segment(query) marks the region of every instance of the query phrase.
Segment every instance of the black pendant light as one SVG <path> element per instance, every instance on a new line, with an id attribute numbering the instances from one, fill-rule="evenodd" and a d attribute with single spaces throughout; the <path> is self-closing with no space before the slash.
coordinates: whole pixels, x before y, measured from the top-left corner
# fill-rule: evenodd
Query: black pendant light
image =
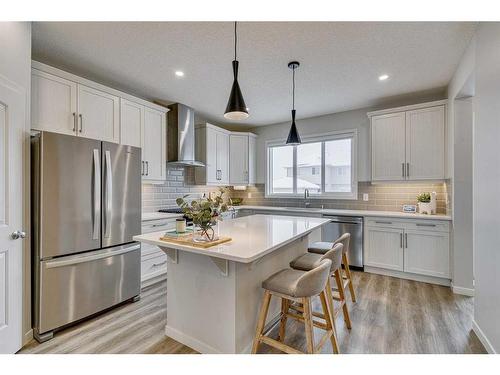
<path id="1" fill-rule="evenodd" d="M 239 86 L 237 78 L 238 74 L 238 66 L 239 62 L 237 60 L 237 24 L 235 21 L 234 26 L 234 34 L 235 38 L 234 53 L 235 57 L 232 63 L 234 79 L 226 109 L 224 115 L 225 118 L 231 120 L 243 120 L 249 117 L 248 111 Z"/>
<path id="2" fill-rule="evenodd" d="M 291 110 L 292 117 L 292 121 L 291 126 L 286 143 L 288 145 L 297 145 L 301 144 L 301 140 L 296 127 L 295 120 L 296 111 L 295 110 L 295 69 L 299 67 L 300 63 L 297 61 L 293 61 L 288 63 L 288 67 L 293 70 L 292 77 L 293 82 L 292 87 L 292 112 Z"/>

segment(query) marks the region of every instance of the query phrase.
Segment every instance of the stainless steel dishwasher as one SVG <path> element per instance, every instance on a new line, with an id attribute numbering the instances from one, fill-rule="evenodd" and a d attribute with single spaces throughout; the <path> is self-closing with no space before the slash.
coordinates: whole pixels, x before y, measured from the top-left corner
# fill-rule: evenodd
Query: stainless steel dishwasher
<path id="1" fill-rule="evenodd" d="M 363 217 L 341 216 L 327 215 L 323 215 L 323 217 L 332 220 L 322 227 L 322 241 L 333 242 L 344 233 L 349 232 L 351 236 L 348 255 L 350 266 L 357 269 L 363 269 Z"/>

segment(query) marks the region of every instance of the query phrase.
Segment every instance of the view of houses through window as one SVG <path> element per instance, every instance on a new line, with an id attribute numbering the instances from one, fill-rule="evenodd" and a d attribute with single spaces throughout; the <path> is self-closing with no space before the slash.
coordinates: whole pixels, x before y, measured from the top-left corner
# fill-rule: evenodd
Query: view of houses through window
<path id="1" fill-rule="evenodd" d="M 268 195 L 303 195 L 307 188 L 311 196 L 323 194 L 332 195 L 353 192 L 353 181 L 352 177 L 353 169 L 353 134 L 346 137 L 337 137 L 320 141 L 306 142 L 296 146 L 269 146 Z"/>

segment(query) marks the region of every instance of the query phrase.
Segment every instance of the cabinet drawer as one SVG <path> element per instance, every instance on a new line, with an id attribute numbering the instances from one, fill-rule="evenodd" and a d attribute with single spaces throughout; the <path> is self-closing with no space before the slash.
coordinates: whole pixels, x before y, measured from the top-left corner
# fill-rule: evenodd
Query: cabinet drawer
<path id="1" fill-rule="evenodd" d="M 400 228 L 404 226 L 404 222 L 400 220 L 392 218 L 385 218 L 382 217 L 378 218 L 365 218 L 365 224 L 366 226 L 377 227 L 396 228 Z"/>
<path id="2" fill-rule="evenodd" d="M 167 256 L 164 254 L 156 257 L 151 257 L 147 259 L 141 259 L 141 280 L 143 281 L 154 277 L 166 272 L 167 270 Z"/>
<path id="3" fill-rule="evenodd" d="M 414 220 L 406 222 L 405 229 L 410 230 L 415 230 L 429 232 L 449 232 L 449 222 L 445 221 L 439 221 L 425 220 L 413 221 Z"/>
<path id="4" fill-rule="evenodd" d="M 175 219 L 169 219 L 167 220 L 153 220 L 145 222 L 142 223 L 142 234 L 150 233 L 153 232 L 166 230 L 170 230 L 175 228 Z"/>
<path id="5" fill-rule="evenodd" d="M 160 248 L 154 245 L 147 244 L 143 243 L 141 247 L 141 259 L 145 259 L 153 257 L 162 256 L 160 255 L 165 254 Z"/>

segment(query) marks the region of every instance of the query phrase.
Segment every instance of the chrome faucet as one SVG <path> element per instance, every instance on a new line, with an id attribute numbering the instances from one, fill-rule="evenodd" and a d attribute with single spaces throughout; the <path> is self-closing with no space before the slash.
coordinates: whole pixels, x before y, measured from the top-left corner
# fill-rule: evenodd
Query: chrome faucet
<path id="1" fill-rule="evenodd" d="M 310 206 L 309 197 L 309 190 L 306 188 L 304 191 L 304 200 L 305 200 L 304 204 L 305 208 L 308 208 Z"/>

